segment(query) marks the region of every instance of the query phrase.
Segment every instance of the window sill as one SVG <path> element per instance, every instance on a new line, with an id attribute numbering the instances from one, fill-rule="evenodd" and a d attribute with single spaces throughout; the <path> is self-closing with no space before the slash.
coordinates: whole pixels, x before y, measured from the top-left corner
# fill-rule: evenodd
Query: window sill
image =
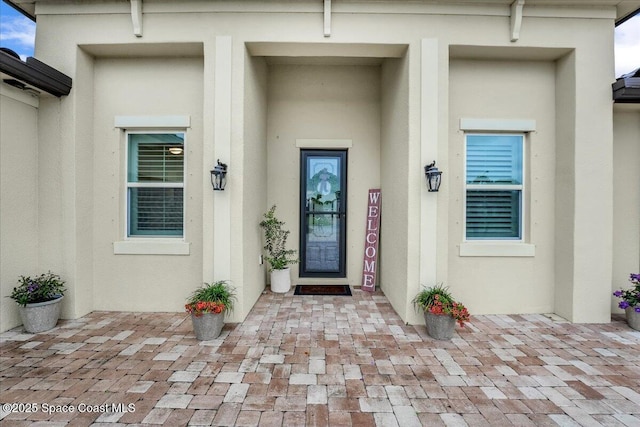
<path id="1" fill-rule="evenodd" d="M 182 241 L 176 241 L 172 239 L 146 239 L 144 240 L 131 240 L 114 242 L 113 245 L 114 254 L 119 255 L 190 255 L 190 243 Z"/>
<path id="2" fill-rule="evenodd" d="M 459 256 L 464 257 L 535 257 L 535 246 L 536 245 L 518 242 L 464 242 L 460 244 L 459 251 Z"/>

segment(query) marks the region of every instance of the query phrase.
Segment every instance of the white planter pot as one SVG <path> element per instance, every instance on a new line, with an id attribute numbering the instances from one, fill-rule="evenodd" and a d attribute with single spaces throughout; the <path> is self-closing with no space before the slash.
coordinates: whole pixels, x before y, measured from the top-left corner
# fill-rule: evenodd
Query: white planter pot
<path id="1" fill-rule="evenodd" d="M 27 304 L 25 307 L 19 306 L 19 313 L 25 330 L 30 333 L 37 333 L 46 331 L 55 327 L 59 318 L 61 310 L 61 302 L 64 296 L 60 296 L 59 298 L 49 301 L 39 303 Z"/>
<path id="2" fill-rule="evenodd" d="M 290 272 L 290 268 L 289 267 L 279 270 L 275 270 L 275 269 L 271 271 L 271 291 L 275 293 L 285 293 L 289 291 L 291 286 Z"/>

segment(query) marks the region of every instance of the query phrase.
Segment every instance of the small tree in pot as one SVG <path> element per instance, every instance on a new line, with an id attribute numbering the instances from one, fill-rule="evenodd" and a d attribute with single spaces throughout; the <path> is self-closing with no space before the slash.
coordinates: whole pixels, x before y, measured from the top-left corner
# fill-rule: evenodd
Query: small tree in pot
<path id="1" fill-rule="evenodd" d="M 438 285 L 421 290 L 412 301 L 415 309 L 423 312 L 425 317 L 425 322 L 429 335 L 436 339 L 443 340 L 450 339 L 453 335 L 456 321 L 461 327 L 469 320 L 470 316 L 469 312 L 463 304 L 454 300 L 447 288 L 441 285 Z"/>
<path id="2" fill-rule="evenodd" d="M 191 294 L 185 307 L 185 310 L 190 313 L 195 334 L 198 340 L 211 340 L 217 338 L 220 334 L 224 324 L 224 316 L 233 310 L 235 299 L 235 289 L 230 286 L 226 281 L 218 281 L 209 284 L 205 283 L 203 287 L 197 289 Z"/>
<path id="3" fill-rule="evenodd" d="M 289 291 L 291 283 L 290 276 L 289 265 L 297 263 L 296 250 L 286 248 L 287 239 L 291 231 L 282 228 L 286 224 L 275 216 L 276 205 L 273 205 L 264 215 L 264 220 L 258 224 L 263 228 L 265 237 L 265 244 L 264 249 L 267 254 L 265 258 L 271 267 L 271 291 L 282 293 Z"/>

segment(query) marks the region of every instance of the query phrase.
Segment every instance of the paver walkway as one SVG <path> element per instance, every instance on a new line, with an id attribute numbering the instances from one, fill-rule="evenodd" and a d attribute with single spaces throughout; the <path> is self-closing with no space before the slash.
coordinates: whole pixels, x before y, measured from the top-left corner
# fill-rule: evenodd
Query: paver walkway
<path id="1" fill-rule="evenodd" d="M 263 294 L 244 323 L 226 326 L 220 339 L 201 343 L 194 338 L 189 318 L 183 313 L 147 313 L 95 312 L 75 321 L 61 321 L 56 329 L 37 335 L 23 334 L 20 328 L 0 335 L 0 403 L 15 403 L 2 408 L 0 424 L 8 426 L 34 425 L 111 426 L 128 424 L 274 426 L 513 426 L 640 426 L 640 332 L 631 330 L 620 316 L 609 324 L 573 324 L 539 315 L 477 316 L 449 342 L 431 340 L 423 326 L 405 326 L 382 293 L 370 294 L 355 290 L 353 297 L 321 297 Z"/>

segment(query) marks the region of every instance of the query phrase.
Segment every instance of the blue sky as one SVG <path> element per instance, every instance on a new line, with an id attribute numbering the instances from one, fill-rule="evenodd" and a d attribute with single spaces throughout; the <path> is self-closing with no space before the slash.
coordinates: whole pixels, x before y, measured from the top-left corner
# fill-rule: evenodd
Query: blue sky
<path id="1" fill-rule="evenodd" d="M 3 0 L 0 4 L 0 46 L 10 48 L 19 54 L 24 59 L 29 56 L 33 56 L 33 46 L 35 35 L 35 23 L 22 15 L 9 6 Z M 615 75 L 619 76 L 640 67 L 640 15 L 637 15 L 616 28 L 615 37 L 615 54 L 616 60 Z"/>
<path id="2" fill-rule="evenodd" d="M 0 46 L 8 48 L 19 54 L 24 59 L 29 56 L 33 56 L 33 47 L 35 35 L 35 23 L 18 12 L 3 1 L 0 4 Z"/>

